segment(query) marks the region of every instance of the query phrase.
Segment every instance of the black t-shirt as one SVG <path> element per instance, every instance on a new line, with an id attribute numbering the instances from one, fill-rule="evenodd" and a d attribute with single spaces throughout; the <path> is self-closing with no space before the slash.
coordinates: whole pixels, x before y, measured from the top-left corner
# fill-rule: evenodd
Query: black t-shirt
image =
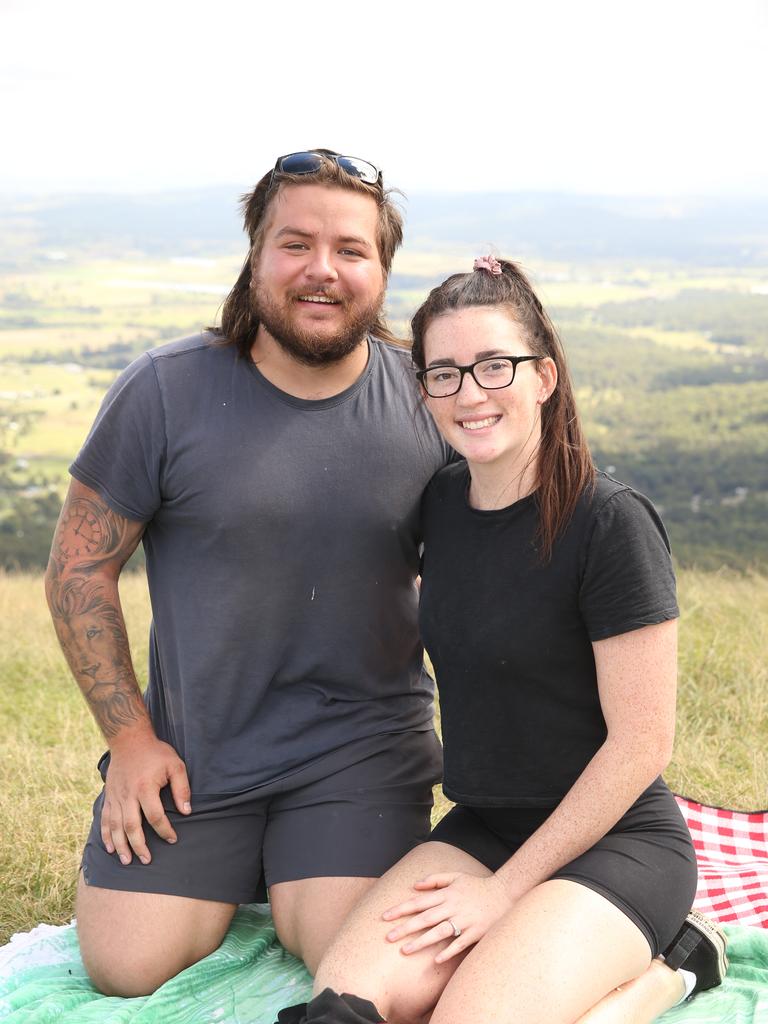
<path id="1" fill-rule="evenodd" d="M 482 511 L 471 508 L 467 500 L 469 475 L 464 462 L 443 469 L 429 484 L 422 507 L 425 544 L 420 619 L 423 640 L 435 667 L 440 696 L 445 757 L 444 788 L 450 799 L 473 806 L 556 806 L 605 739 L 606 728 L 599 701 L 591 642 L 677 617 L 675 582 L 665 530 L 649 499 L 601 473 L 593 493 L 581 497 L 570 523 L 555 544 L 550 562 L 542 563 L 534 545 L 538 514 L 534 494 L 502 510 Z"/>

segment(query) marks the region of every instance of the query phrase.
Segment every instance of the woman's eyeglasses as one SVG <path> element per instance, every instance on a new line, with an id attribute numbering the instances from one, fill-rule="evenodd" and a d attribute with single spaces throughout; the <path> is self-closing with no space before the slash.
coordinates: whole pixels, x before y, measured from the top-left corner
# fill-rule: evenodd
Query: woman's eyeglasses
<path id="1" fill-rule="evenodd" d="M 504 389 L 514 382 L 517 365 L 526 361 L 538 360 L 543 357 L 532 355 L 524 356 L 501 356 L 486 358 L 464 366 L 445 365 L 433 366 L 423 370 L 417 371 L 416 375 L 428 396 L 435 398 L 449 397 L 459 392 L 465 376 L 468 372 L 480 387 L 487 390 Z"/>

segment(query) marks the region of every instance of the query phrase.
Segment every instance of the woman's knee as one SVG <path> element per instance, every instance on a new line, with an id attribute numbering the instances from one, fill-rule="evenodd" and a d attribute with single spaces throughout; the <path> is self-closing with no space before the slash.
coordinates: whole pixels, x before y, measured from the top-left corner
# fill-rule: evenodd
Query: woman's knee
<path id="1" fill-rule="evenodd" d="M 348 936 L 349 941 L 333 945 L 321 962 L 316 975 L 314 990 L 317 994 L 327 987 L 337 992 L 348 992 L 369 1000 L 376 1006 L 381 1016 L 394 1024 L 416 1024 L 429 1016 L 460 960 L 438 965 L 434 960 L 434 950 L 424 950 L 408 956 L 402 954 L 399 944 L 386 942 L 383 928 L 377 938 Z"/>
<path id="2" fill-rule="evenodd" d="M 323 957 L 317 970 L 314 989 L 317 994 L 327 987 L 337 992 L 349 992 L 374 1002 L 383 1017 L 399 1024 L 409 1024 L 423 1020 L 435 1006 L 442 991 L 458 964 L 458 960 L 439 965 L 434 962 L 435 949 L 406 956 L 401 953 L 401 943 L 387 942 L 386 935 L 393 925 L 383 920 L 382 912 L 412 895 L 414 881 L 433 871 L 460 870 L 486 870 L 464 852 L 441 843 L 426 843 L 412 851 L 372 886 L 354 910 Z"/>

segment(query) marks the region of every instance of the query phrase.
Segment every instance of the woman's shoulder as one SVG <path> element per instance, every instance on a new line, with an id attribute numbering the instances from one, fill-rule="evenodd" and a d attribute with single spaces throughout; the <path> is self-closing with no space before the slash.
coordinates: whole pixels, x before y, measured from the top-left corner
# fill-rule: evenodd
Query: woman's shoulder
<path id="1" fill-rule="evenodd" d="M 645 495 L 628 484 L 616 479 L 603 471 L 598 470 L 595 475 L 594 486 L 584 492 L 580 503 L 590 517 L 597 517 L 607 512 L 619 512 L 623 509 L 630 511 L 644 509 L 652 513 L 654 518 L 658 518 L 658 514 L 651 500 Z"/>
<path id="2" fill-rule="evenodd" d="M 626 492 L 637 493 L 631 486 L 617 479 L 603 471 L 597 470 L 595 474 L 594 486 L 592 494 L 593 502 L 598 507 L 615 496 Z"/>
<path id="3" fill-rule="evenodd" d="M 586 530 L 586 536 L 592 543 L 597 536 L 603 544 L 609 535 L 616 543 L 621 543 L 620 538 L 636 537 L 640 534 L 651 534 L 657 536 L 668 551 L 669 541 L 661 516 L 652 501 L 643 493 L 603 472 L 598 471 L 592 491 L 582 496 L 581 513 Z"/>
<path id="4" fill-rule="evenodd" d="M 579 603 L 592 642 L 677 617 L 678 611 L 675 594 L 675 580 L 668 537 L 660 517 L 652 502 L 639 491 L 604 474 L 599 474 L 596 480 L 588 518 L 581 536 Z"/>
<path id="5" fill-rule="evenodd" d="M 424 492 L 423 503 L 427 505 L 442 504 L 462 499 L 466 493 L 468 482 L 468 469 L 465 459 L 449 463 L 434 474 Z"/>

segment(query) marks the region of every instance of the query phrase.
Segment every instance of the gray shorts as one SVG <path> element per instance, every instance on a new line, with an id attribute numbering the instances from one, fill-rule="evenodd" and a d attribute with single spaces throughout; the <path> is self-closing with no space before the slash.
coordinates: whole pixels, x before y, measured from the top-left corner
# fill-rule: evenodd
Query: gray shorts
<path id="1" fill-rule="evenodd" d="M 193 797 L 193 812 L 187 817 L 175 811 L 168 791 L 162 793 L 164 805 L 178 837 L 177 844 L 167 844 L 144 822 L 144 832 L 153 860 L 145 866 L 135 856 L 129 866 L 121 865 L 117 854 L 108 854 L 101 840 L 100 825 L 103 792 L 94 803 L 94 817 L 81 862 L 86 884 L 116 890 L 167 894 L 239 904 L 266 901 L 266 888 L 276 883 L 314 877 L 378 877 L 429 834 L 432 789 L 442 772 L 442 750 L 433 730 L 384 735 L 359 741 L 282 779 L 243 793 L 207 798 Z"/>

